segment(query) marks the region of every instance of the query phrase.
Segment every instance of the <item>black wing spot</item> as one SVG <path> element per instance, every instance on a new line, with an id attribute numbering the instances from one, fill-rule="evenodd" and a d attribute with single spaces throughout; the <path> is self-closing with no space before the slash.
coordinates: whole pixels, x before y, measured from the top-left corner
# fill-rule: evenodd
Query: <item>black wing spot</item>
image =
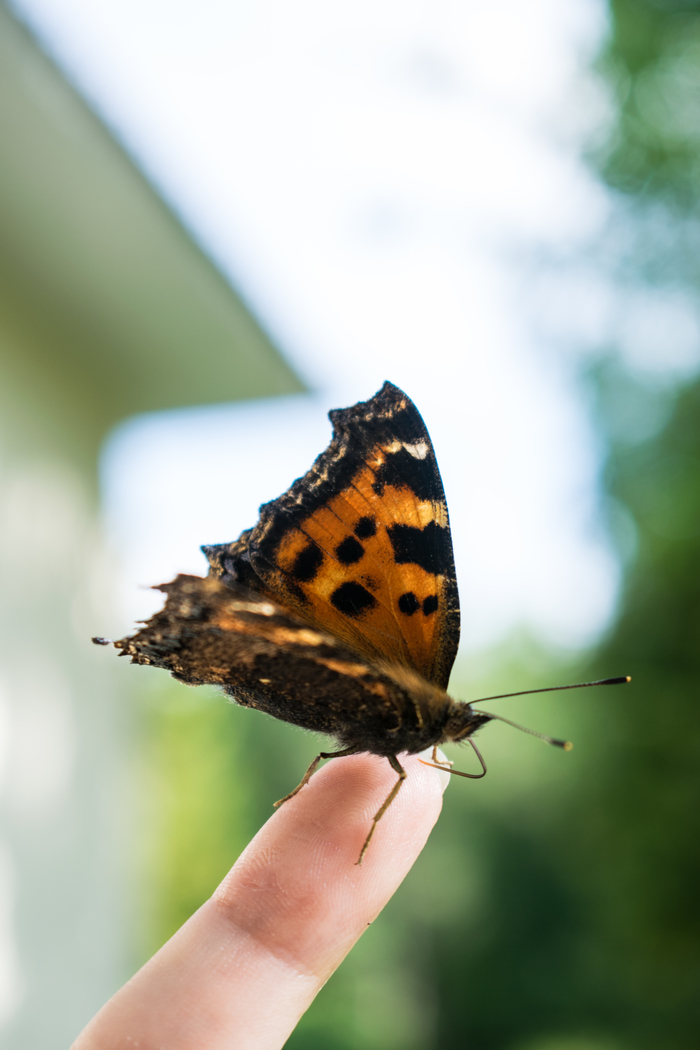
<path id="1" fill-rule="evenodd" d="M 373 537 L 377 531 L 377 527 L 375 519 L 371 516 L 363 516 L 358 521 L 354 529 L 355 535 L 360 539 L 367 539 Z"/>
<path id="2" fill-rule="evenodd" d="M 410 591 L 401 595 L 398 601 L 399 610 L 403 613 L 409 616 L 413 615 L 420 607 L 420 603 L 414 593 Z"/>
<path id="3" fill-rule="evenodd" d="M 451 562 L 451 554 L 449 530 L 438 525 L 434 521 L 422 528 L 401 524 L 390 526 L 387 530 L 394 552 L 394 557 L 397 564 L 417 564 L 426 571 L 434 575 L 446 572 Z"/>
<path id="4" fill-rule="evenodd" d="M 360 615 L 377 605 L 376 598 L 359 583 L 352 581 L 343 584 L 334 591 L 331 596 L 331 602 L 340 612 L 352 617 Z"/>
<path id="5" fill-rule="evenodd" d="M 295 559 L 291 570 L 291 574 L 297 581 L 304 582 L 310 582 L 315 578 L 323 562 L 324 555 L 321 549 L 314 543 L 310 543 L 298 553 Z"/>
<path id="6" fill-rule="evenodd" d="M 436 595 L 432 595 L 425 598 L 422 604 L 423 615 L 428 616 L 436 612 L 438 608 L 438 598 Z"/>
<path id="7" fill-rule="evenodd" d="M 387 454 L 384 462 L 377 471 L 375 481 L 372 486 L 375 493 L 382 496 L 386 485 L 398 488 L 409 488 L 420 501 L 442 502 L 444 498 L 440 477 L 432 453 L 427 454 L 424 459 L 418 459 L 410 454 L 406 449 L 402 448 L 396 452 Z"/>
<path id="8" fill-rule="evenodd" d="M 364 554 L 364 549 L 357 539 L 352 536 L 348 536 L 335 548 L 335 553 L 338 559 L 342 564 L 347 565 L 353 564 L 361 560 Z"/>

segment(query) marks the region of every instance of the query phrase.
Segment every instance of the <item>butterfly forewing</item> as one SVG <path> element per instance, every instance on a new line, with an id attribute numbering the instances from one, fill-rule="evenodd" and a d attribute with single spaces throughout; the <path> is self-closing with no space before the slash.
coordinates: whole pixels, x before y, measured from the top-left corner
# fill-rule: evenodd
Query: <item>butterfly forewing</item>
<path id="1" fill-rule="evenodd" d="M 419 413 L 408 397 L 388 382 L 371 401 L 331 413 L 335 436 L 308 473 L 278 499 L 261 507 L 260 521 L 244 541 L 227 548 L 236 579 L 252 571 L 260 582 L 255 586 L 311 623 L 331 633 L 358 652 L 408 665 L 429 681 L 446 688 L 459 640 L 459 605 L 446 501 L 432 445 Z M 215 575 L 224 575 L 222 548 L 207 549 Z"/>

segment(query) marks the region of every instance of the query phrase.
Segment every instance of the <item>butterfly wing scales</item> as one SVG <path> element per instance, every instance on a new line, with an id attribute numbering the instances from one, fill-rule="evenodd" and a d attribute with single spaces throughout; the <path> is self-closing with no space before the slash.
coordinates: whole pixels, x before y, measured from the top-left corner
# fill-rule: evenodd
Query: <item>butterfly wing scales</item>
<path id="1" fill-rule="evenodd" d="M 391 742 L 392 735 L 416 728 L 416 718 L 410 704 L 406 713 L 402 690 L 386 671 L 363 661 L 327 633 L 314 630 L 268 599 L 233 582 L 226 586 L 217 579 L 182 575 L 158 588 L 167 594 L 166 605 L 134 635 L 113 644 L 134 662 L 167 668 L 177 679 L 191 685 L 214 684 L 224 688 L 240 704 L 261 710 L 285 721 L 342 738 L 360 726 L 364 746 L 374 740 Z"/>
<path id="2" fill-rule="evenodd" d="M 296 481 L 284 495 L 261 507 L 259 523 L 233 544 L 205 548 L 213 575 L 249 586 L 290 609 L 308 623 L 335 636 L 352 649 L 373 659 L 387 659 L 409 667 L 433 684 L 446 688 L 459 641 L 459 603 L 446 502 L 432 443 L 418 411 L 406 394 L 387 382 L 376 396 L 347 409 L 330 412 L 334 438 L 306 475 Z"/>

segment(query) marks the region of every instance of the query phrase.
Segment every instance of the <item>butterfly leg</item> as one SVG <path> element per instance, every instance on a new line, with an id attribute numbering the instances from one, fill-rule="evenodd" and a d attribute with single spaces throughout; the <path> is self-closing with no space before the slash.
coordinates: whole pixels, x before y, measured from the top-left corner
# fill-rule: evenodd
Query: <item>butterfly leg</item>
<path id="1" fill-rule="evenodd" d="M 451 767 L 454 763 L 450 760 L 445 759 L 447 758 L 440 759 L 438 753 L 438 747 L 436 744 L 432 749 L 431 762 L 439 768 L 444 768 Z"/>
<path id="2" fill-rule="evenodd" d="M 373 818 L 372 826 L 363 845 L 358 859 L 356 864 L 360 865 L 366 852 L 375 830 L 378 823 L 396 797 L 407 775 L 405 770 L 398 761 L 397 756 L 389 756 L 388 760 L 392 768 L 399 774 L 399 778 L 394 786 Z"/>
<path id="3" fill-rule="evenodd" d="M 321 761 L 325 759 L 329 759 L 337 757 L 343 757 L 358 753 L 359 748 L 352 746 L 338 752 L 332 753 L 321 753 L 312 761 L 298 786 L 289 794 L 273 804 L 275 809 L 292 798 L 306 785 Z"/>

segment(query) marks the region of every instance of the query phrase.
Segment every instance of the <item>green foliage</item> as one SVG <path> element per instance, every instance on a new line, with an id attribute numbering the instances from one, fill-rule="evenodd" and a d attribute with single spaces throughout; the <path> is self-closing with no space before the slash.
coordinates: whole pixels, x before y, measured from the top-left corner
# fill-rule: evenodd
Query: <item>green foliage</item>
<path id="1" fill-rule="evenodd" d="M 618 115 L 616 131 L 603 154 L 597 158 L 597 165 L 611 185 L 629 194 L 662 195 L 682 208 L 693 207 L 700 177 L 697 161 L 700 131 L 697 115 L 700 102 L 700 4 L 693 0 L 611 0 L 612 31 L 608 48 L 601 60 L 601 68 L 613 89 Z"/>
<path id="2" fill-rule="evenodd" d="M 449 813 L 437 833 L 455 835 L 450 862 L 459 873 L 454 854 L 466 849 L 482 876 L 478 909 L 434 931 L 433 944 L 439 1047 L 467 1044 L 479 1048 L 580 1045 L 688 1050 L 698 1044 L 700 965 L 700 846 L 696 831 L 700 800 L 700 724 L 696 713 L 700 659 L 700 383 L 682 391 L 664 429 L 643 442 L 613 441 L 607 477 L 608 489 L 636 532 L 636 555 L 628 573 L 619 622 L 583 676 L 631 673 L 633 684 L 618 691 L 601 690 L 576 696 L 566 713 L 566 727 L 576 742 L 572 765 L 548 779 L 541 759 L 527 753 L 534 769 L 528 779 L 512 755 L 506 769 L 491 761 L 492 787 L 468 800 L 469 818 L 459 834 Z M 608 368 L 597 377 L 602 409 L 619 404 L 620 376 Z M 529 725 L 547 724 L 524 707 L 519 717 Z M 638 391 L 642 409 L 650 392 Z"/>
<path id="3" fill-rule="evenodd" d="M 587 791 L 571 810 L 581 818 L 588 805 L 597 816 L 584 820 L 580 848 L 569 855 L 568 883 L 590 855 L 597 856 L 586 889 L 591 905 L 592 964 L 608 1000 L 609 1030 L 621 1032 L 631 1046 L 684 1048 L 696 1045 L 700 1014 L 697 990 L 700 973 L 700 908 L 697 901 L 700 853 L 694 829 L 700 804 L 700 731 L 696 711 L 700 612 L 700 386 L 693 382 L 674 399 L 669 392 L 623 375 L 608 363 L 597 376 L 601 421 L 608 433 L 611 451 L 606 481 L 611 503 L 611 520 L 629 566 L 618 626 L 598 656 L 600 668 L 613 662 L 634 675 L 634 707 L 614 705 L 605 721 L 604 758 Z M 640 282 L 684 283 L 696 296 L 700 277 L 697 253 L 697 203 L 700 163 L 700 3 L 675 0 L 611 0 L 612 34 L 602 67 L 616 86 L 619 106 L 617 133 L 607 156 L 600 159 L 602 175 L 627 194 L 633 206 L 628 218 L 639 250 L 630 272 Z M 649 224 L 644 217 L 655 211 L 656 221 Z M 653 420 L 644 436 L 644 420 Z"/>
<path id="4" fill-rule="evenodd" d="M 616 705 L 606 723 L 606 738 L 615 744 L 577 810 L 592 802 L 600 814 L 595 821 L 586 821 L 586 837 L 574 866 L 582 862 L 584 852 L 599 856 L 590 890 L 605 951 L 597 966 L 616 990 L 617 1010 L 638 1046 L 690 1047 L 696 1044 L 700 1015 L 697 987 L 700 976 L 700 910 L 696 893 L 700 871 L 700 848 L 694 831 L 700 806 L 700 734 L 696 697 L 700 660 L 700 400 L 700 386 L 696 383 L 680 394 L 672 419 L 658 438 L 637 445 L 616 447 L 609 464 L 608 485 L 612 495 L 630 510 L 638 532 L 638 554 L 628 577 L 619 624 L 599 657 L 601 666 L 617 663 L 634 676 L 633 704 Z"/>

